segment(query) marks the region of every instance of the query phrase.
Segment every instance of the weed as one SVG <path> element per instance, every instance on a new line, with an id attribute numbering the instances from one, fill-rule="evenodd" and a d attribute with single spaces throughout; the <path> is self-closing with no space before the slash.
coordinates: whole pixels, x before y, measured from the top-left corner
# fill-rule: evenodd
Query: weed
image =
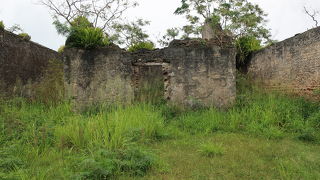
<path id="1" fill-rule="evenodd" d="M 224 149 L 222 145 L 220 144 L 216 145 L 216 144 L 209 143 L 205 143 L 201 145 L 198 151 L 204 156 L 209 157 L 211 157 L 220 156 L 224 154 Z"/>

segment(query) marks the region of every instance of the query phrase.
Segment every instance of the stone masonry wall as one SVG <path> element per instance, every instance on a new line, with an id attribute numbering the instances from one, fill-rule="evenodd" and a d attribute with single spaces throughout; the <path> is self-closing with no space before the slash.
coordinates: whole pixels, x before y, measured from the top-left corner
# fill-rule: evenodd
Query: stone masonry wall
<path id="1" fill-rule="evenodd" d="M 225 108 L 230 106 L 234 103 L 236 96 L 236 76 L 235 57 L 236 53 L 234 48 L 231 46 L 223 46 L 213 43 L 208 42 L 204 44 L 200 41 L 191 43 L 187 41 L 177 41 L 172 43 L 168 48 L 164 50 L 164 53 L 170 63 L 169 70 L 169 86 L 167 91 L 167 95 L 172 103 L 188 106 L 201 106 Z"/>
<path id="2" fill-rule="evenodd" d="M 49 61 L 55 59 L 61 59 L 58 53 L 54 51 L 31 41 L 27 41 L 19 36 L 7 31 L 0 29 L 0 87 L 3 94 L 5 92 L 9 94 L 16 93 L 22 95 L 29 96 L 31 92 L 27 89 L 27 84 L 31 84 L 40 80 L 42 77 L 47 66 Z M 17 84 L 22 87 L 17 88 Z M 15 92 L 18 88 L 20 92 Z"/>
<path id="3" fill-rule="evenodd" d="M 131 103 L 134 97 L 132 83 L 131 79 L 133 74 L 130 56 L 126 52 L 115 46 L 106 48 L 87 51 L 76 49 L 66 49 L 64 53 L 65 75 L 65 80 L 66 96 L 73 99 L 78 110 L 94 104 L 104 104 L 109 105 L 121 103 L 122 104 L 126 104 Z"/>
<path id="4" fill-rule="evenodd" d="M 151 101 L 159 99 L 165 99 L 176 105 L 187 106 L 212 106 L 224 108 L 232 105 L 236 97 L 235 74 L 235 49 L 231 46 L 222 46 L 212 43 L 196 40 L 183 40 L 178 41 L 174 41 L 169 47 L 152 51 L 143 50 L 135 53 L 129 53 L 115 46 L 89 51 L 72 49 L 67 49 L 64 54 L 65 76 L 67 96 L 74 99 L 77 105 L 80 109 L 91 104 L 100 104 L 129 103 L 135 100 L 139 101 L 144 100 Z"/>
<path id="5" fill-rule="evenodd" d="M 252 78 L 270 88 L 280 90 L 291 91 L 302 94 L 316 95 L 316 94 L 320 89 L 320 27 L 305 32 L 266 48 L 253 54 L 251 61 L 248 67 L 248 73 Z"/>
<path id="6" fill-rule="evenodd" d="M 232 105 L 236 97 L 236 83 L 235 78 L 236 74 L 235 57 L 235 50 L 231 44 L 223 45 L 213 41 L 195 40 L 176 40 L 171 43 L 169 47 L 159 50 L 137 53 L 133 55 L 134 63 L 137 64 L 145 63 L 145 65 L 162 65 L 164 84 L 164 97 L 172 103 L 175 104 L 189 107 L 198 106 L 212 106 L 225 108 Z"/>

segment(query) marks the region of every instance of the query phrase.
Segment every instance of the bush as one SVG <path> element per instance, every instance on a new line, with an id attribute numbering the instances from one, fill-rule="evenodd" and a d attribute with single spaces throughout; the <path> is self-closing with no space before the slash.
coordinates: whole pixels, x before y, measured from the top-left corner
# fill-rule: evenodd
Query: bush
<path id="1" fill-rule="evenodd" d="M 3 21 L 0 21 L 0 30 L 4 30 L 5 28 Z"/>
<path id="2" fill-rule="evenodd" d="M 133 45 L 128 48 L 128 51 L 131 52 L 136 52 L 136 51 L 144 49 L 149 50 L 153 50 L 155 48 L 153 43 L 151 42 L 140 42 L 138 43 Z"/>
<path id="3" fill-rule="evenodd" d="M 260 49 L 261 49 L 261 41 L 256 38 L 257 37 L 251 36 L 245 36 L 238 38 L 235 42 L 235 43 L 237 50 L 237 69 L 241 69 L 241 68 L 245 67 L 248 62 L 248 58 L 251 53 Z"/>
<path id="4" fill-rule="evenodd" d="M 109 41 L 107 37 L 101 28 L 97 28 L 93 27 L 86 17 L 82 16 L 80 16 L 74 20 L 71 24 L 70 31 L 66 41 L 66 46 L 68 47 L 72 47 L 88 49 L 92 49 L 105 46 L 109 44 Z"/>
<path id="5" fill-rule="evenodd" d="M 23 39 L 27 41 L 30 41 L 31 40 L 31 36 L 29 34 L 25 33 L 20 33 L 19 36 Z"/>
<path id="6" fill-rule="evenodd" d="M 72 29 L 70 34 L 66 41 L 66 46 L 68 47 L 72 47 L 88 49 L 92 49 L 105 46 L 109 44 L 108 40 L 101 29 L 100 28 L 86 27 L 76 27 Z"/>
<path id="7" fill-rule="evenodd" d="M 63 45 L 59 47 L 58 52 L 59 53 L 63 53 L 65 48 L 65 46 Z"/>

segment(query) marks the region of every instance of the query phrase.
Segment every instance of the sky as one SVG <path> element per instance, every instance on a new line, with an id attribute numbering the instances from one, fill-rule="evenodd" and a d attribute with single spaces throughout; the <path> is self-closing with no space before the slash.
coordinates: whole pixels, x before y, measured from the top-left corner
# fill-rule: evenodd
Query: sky
<path id="1" fill-rule="evenodd" d="M 50 13 L 47 8 L 38 4 L 38 0 L 0 0 L 0 21 L 2 20 L 7 28 L 15 24 L 19 24 L 23 29 L 27 33 L 32 36 L 32 41 L 36 42 L 52 49 L 56 50 L 65 43 L 65 38 L 57 34 L 55 28 L 52 24 L 52 19 Z M 267 19 L 268 20 L 267 27 L 271 29 L 272 38 L 280 41 L 293 36 L 298 33 L 303 32 L 314 27 L 315 23 L 304 12 L 303 7 L 306 6 L 320 11 L 320 0 L 248 0 L 255 3 L 256 3 L 268 14 Z M 146 29 L 154 41 L 162 36 L 168 28 L 183 26 L 186 22 L 183 16 L 179 16 L 172 14 L 180 4 L 180 0 L 138 0 L 139 6 L 126 12 L 125 16 L 130 20 L 134 20 L 138 18 L 142 18 L 151 21 L 151 24 Z M 318 18 L 320 21 L 320 16 Z"/>

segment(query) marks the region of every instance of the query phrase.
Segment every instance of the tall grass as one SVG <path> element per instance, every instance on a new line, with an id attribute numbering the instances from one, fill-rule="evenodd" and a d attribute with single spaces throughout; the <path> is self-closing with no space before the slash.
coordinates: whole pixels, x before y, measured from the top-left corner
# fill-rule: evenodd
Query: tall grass
<path id="1" fill-rule="evenodd" d="M 269 92 L 253 86 L 246 84 L 248 82 L 241 82 L 239 87 L 238 98 L 235 106 L 227 111 L 221 111 L 214 108 L 192 112 L 187 112 L 176 121 L 174 123 L 183 129 L 191 133 L 209 133 L 217 131 L 239 132 L 243 132 L 269 138 L 280 138 L 288 134 L 303 140 L 316 142 L 320 142 L 320 103 L 308 101 L 302 98 L 295 97 L 277 92 Z"/>
<path id="2" fill-rule="evenodd" d="M 96 114 L 90 116 L 86 115 L 76 114 L 73 112 L 69 103 L 63 103 L 51 106 L 28 102 L 21 98 L 12 99 L 0 102 L 0 159 L 2 160 L 0 164 L 0 179 L 14 178 L 23 179 L 61 179 L 79 178 L 80 179 L 100 179 L 112 177 L 121 173 L 128 173 L 134 175 L 143 175 L 155 162 L 155 156 L 140 145 L 157 138 L 158 131 L 162 129 L 164 120 L 160 111 L 157 111 L 153 106 L 144 104 L 127 107 L 117 107 L 105 111 L 101 110 Z"/>
<path id="3" fill-rule="evenodd" d="M 96 115 L 90 117 L 74 116 L 66 120 L 63 124 L 56 127 L 55 131 L 55 135 L 57 138 L 58 147 L 70 147 L 70 146 L 78 148 L 92 147 L 101 147 L 112 150 L 123 148 L 130 143 L 136 141 L 144 141 L 149 140 L 155 137 L 160 129 L 162 129 L 164 120 L 160 113 L 154 110 L 151 106 L 142 104 L 128 107 L 119 107 L 109 113 L 104 113 L 102 112 Z"/>

